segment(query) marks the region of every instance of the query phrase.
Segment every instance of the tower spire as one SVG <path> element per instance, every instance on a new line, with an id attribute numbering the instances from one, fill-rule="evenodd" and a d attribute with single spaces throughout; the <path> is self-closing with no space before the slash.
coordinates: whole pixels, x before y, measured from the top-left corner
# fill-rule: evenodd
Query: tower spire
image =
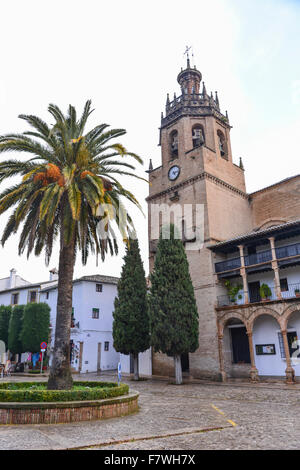
<path id="1" fill-rule="evenodd" d="M 191 45 L 189 48 L 187 45 L 184 53 L 184 55 L 188 56 L 187 57 L 187 69 L 190 69 L 190 63 L 189 52 L 191 49 Z"/>

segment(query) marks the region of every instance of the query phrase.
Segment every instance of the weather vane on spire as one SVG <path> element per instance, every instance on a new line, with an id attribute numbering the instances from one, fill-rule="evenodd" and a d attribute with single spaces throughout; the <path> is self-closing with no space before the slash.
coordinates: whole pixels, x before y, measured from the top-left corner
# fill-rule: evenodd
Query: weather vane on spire
<path id="1" fill-rule="evenodd" d="M 190 57 L 189 56 L 190 50 L 191 52 L 192 57 L 194 57 L 193 52 L 192 46 L 186 46 L 186 47 L 185 51 L 183 55 L 186 55 L 187 57 L 187 63 L 189 68 Z"/>

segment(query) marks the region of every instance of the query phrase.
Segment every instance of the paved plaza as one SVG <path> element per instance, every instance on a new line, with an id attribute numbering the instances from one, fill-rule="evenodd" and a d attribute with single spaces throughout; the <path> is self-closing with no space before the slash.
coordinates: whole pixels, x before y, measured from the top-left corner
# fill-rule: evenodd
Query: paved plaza
<path id="1" fill-rule="evenodd" d="M 258 385 L 247 383 L 218 384 L 206 382 L 192 383 L 176 386 L 162 380 L 146 380 L 135 383 L 125 377 L 123 381 L 129 383 L 130 387 L 140 393 L 140 411 L 128 417 L 92 422 L 52 425 L 0 425 L 0 449 L 100 449 L 113 450 L 117 449 L 130 450 L 139 449 L 182 450 L 227 449 L 300 449 L 300 385 L 288 386 L 281 384 L 272 384 L 262 383 Z M 88 380 L 113 380 L 113 375 L 102 375 L 98 377 L 92 374 L 82 377 Z M 10 381 L 31 380 L 13 376 Z"/>

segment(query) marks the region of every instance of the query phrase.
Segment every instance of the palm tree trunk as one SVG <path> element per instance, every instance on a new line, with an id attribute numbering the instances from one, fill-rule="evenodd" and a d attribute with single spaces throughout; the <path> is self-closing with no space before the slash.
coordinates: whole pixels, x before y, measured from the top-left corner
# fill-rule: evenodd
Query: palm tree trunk
<path id="1" fill-rule="evenodd" d="M 139 380 L 139 369 L 138 358 L 138 354 L 134 354 L 133 356 L 134 370 L 134 380 L 137 381 Z"/>
<path id="2" fill-rule="evenodd" d="M 176 355 L 174 356 L 175 374 L 175 381 L 177 385 L 183 384 L 182 383 L 182 372 L 181 357 L 180 355 Z"/>
<path id="3" fill-rule="evenodd" d="M 66 390 L 71 389 L 73 383 L 70 362 L 70 332 L 71 324 L 73 276 L 75 260 L 75 244 L 74 239 L 67 247 L 63 242 L 63 229 L 61 229 L 61 245 L 59 261 L 59 272 L 58 289 L 57 310 L 55 336 L 55 341 L 48 385 L 49 390 Z"/>

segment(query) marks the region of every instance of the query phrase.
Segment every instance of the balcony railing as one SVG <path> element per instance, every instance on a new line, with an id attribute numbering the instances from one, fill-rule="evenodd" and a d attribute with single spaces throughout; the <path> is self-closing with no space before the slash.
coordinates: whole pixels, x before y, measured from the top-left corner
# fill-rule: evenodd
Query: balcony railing
<path id="1" fill-rule="evenodd" d="M 245 261 L 245 266 L 249 266 L 267 262 L 272 260 L 272 254 L 271 250 L 268 250 L 254 254 L 249 255 L 244 257 Z"/>
<path id="2" fill-rule="evenodd" d="M 272 250 L 267 250 L 256 254 L 246 255 L 244 258 L 246 267 L 254 266 L 259 264 L 271 262 L 272 260 Z M 300 256 L 300 242 L 295 244 L 276 248 L 276 256 L 278 260 L 291 257 Z M 229 271 L 240 268 L 241 266 L 240 258 L 233 259 L 221 262 L 215 263 L 215 270 L 217 274 L 222 272 Z"/>
<path id="3" fill-rule="evenodd" d="M 300 255 L 300 243 L 296 243 L 296 244 L 276 248 L 276 253 L 277 259 L 280 259 Z"/>
<path id="4" fill-rule="evenodd" d="M 217 301 L 218 307 L 232 306 L 237 305 L 245 305 L 245 299 L 244 292 L 240 291 L 238 295 L 237 295 L 235 299 L 231 297 L 227 294 L 227 295 L 218 296 Z M 289 285 L 287 291 L 281 291 L 281 299 L 285 300 L 286 299 L 293 299 L 300 298 L 300 283 L 296 283 L 298 284 L 293 284 Z M 258 292 L 254 293 L 249 292 L 249 303 L 251 304 L 256 303 L 264 301 L 263 300 Z M 270 301 L 270 302 L 274 301 L 279 300 L 276 291 L 274 287 L 270 287 L 271 295 L 266 301 Z"/>
<path id="5" fill-rule="evenodd" d="M 216 273 L 233 270 L 241 267 L 241 263 L 240 258 L 237 258 L 233 259 L 226 261 L 215 263 L 215 267 Z"/>
<path id="6" fill-rule="evenodd" d="M 288 285 L 288 290 L 286 291 L 281 291 L 281 295 L 283 299 L 288 299 L 293 298 L 300 297 L 300 283 L 296 283 L 298 284 L 294 284 Z"/>
<path id="7" fill-rule="evenodd" d="M 244 293 L 243 291 L 240 291 L 238 295 L 237 294 L 236 299 L 234 299 L 227 294 L 226 295 L 222 295 L 217 298 L 218 307 L 230 306 L 237 305 L 243 305 L 245 304 Z"/>

